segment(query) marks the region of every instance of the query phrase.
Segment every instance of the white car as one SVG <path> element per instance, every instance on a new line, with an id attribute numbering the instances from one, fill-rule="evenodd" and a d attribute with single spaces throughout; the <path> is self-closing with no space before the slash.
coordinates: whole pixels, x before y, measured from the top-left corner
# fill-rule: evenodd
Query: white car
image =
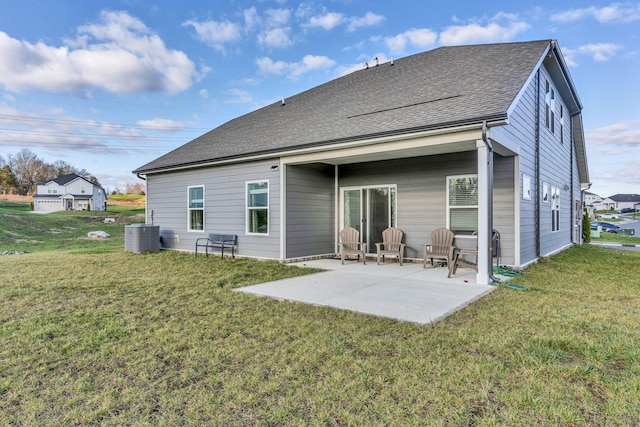
<path id="1" fill-rule="evenodd" d="M 618 219 L 619 217 L 618 215 L 614 214 L 599 214 L 600 218 L 605 219 Z"/>

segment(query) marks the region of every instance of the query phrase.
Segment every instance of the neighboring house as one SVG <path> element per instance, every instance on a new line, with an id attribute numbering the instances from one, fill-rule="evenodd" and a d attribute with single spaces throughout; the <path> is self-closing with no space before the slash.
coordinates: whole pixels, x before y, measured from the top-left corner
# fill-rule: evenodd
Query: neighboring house
<path id="1" fill-rule="evenodd" d="M 614 205 L 610 208 L 618 210 L 626 208 L 636 209 L 640 208 L 640 195 L 636 194 L 616 194 L 607 198 L 614 202 Z"/>
<path id="2" fill-rule="evenodd" d="M 593 205 L 596 210 L 615 210 L 616 208 L 616 202 L 610 198 L 607 198 L 600 200 L 600 202 Z"/>
<path id="3" fill-rule="evenodd" d="M 95 184 L 76 174 L 72 173 L 50 180 L 37 184 L 37 189 L 36 193 L 33 197 L 34 207 L 34 211 L 86 210 L 95 211 L 102 211 L 106 210 L 106 194 L 103 188 L 97 184 Z"/>
<path id="4" fill-rule="evenodd" d="M 615 209 L 615 202 L 609 198 L 604 199 L 600 196 L 594 193 L 593 193 L 584 190 L 583 194 L 584 200 L 584 204 L 592 210 L 595 215 L 595 211 L 604 210 L 610 210 Z"/>
<path id="5" fill-rule="evenodd" d="M 594 193 L 592 193 L 588 191 L 584 191 L 583 194 L 584 201 L 585 205 L 589 206 L 600 205 L 602 202 L 602 197 Z"/>
<path id="6" fill-rule="evenodd" d="M 165 248 L 194 251 L 195 240 L 211 232 L 238 233 L 238 251 L 242 256 L 283 260 L 334 255 L 338 250 L 338 231 L 347 226 L 358 228 L 367 252 L 374 253 L 384 228 L 395 226 L 405 231 L 406 258 L 422 259 L 423 245 L 430 243 L 431 231 L 443 226 L 455 231 L 457 247 L 479 248 L 478 284 L 490 281 L 490 217 L 501 236 L 501 262 L 519 268 L 581 241 L 582 192 L 589 183 L 580 101 L 556 40 L 444 47 L 353 72 L 230 121 L 133 171 L 147 179 L 147 219 L 160 226 Z"/>

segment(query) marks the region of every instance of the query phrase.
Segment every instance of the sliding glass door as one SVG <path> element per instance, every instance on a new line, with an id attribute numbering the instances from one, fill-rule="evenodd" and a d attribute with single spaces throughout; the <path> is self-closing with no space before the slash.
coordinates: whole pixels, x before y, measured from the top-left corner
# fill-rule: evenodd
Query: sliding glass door
<path id="1" fill-rule="evenodd" d="M 365 249 L 367 253 L 375 253 L 375 242 L 382 242 L 382 231 L 389 227 L 396 227 L 396 194 L 397 190 L 395 185 L 341 188 L 341 228 L 352 227 L 360 232 L 361 241 L 366 243 Z"/>

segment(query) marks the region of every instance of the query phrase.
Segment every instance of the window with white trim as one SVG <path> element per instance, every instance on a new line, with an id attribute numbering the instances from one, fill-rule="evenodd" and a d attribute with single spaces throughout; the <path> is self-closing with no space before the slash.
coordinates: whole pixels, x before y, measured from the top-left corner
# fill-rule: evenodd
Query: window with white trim
<path id="1" fill-rule="evenodd" d="M 477 175 L 447 176 L 447 205 L 448 227 L 457 234 L 472 234 L 478 230 L 478 179 Z"/>
<path id="2" fill-rule="evenodd" d="M 246 227 L 247 234 L 269 234 L 269 180 L 262 181 L 246 182 L 246 207 L 247 211 L 246 216 L 247 220 Z"/>
<path id="3" fill-rule="evenodd" d="M 564 110 L 563 105 L 560 105 L 560 120 L 559 118 L 560 124 L 560 143 L 563 144 L 564 142 Z"/>
<path id="4" fill-rule="evenodd" d="M 560 216 L 559 218 L 560 210 L 560 189 L 557 187 L 551 185 L 551 217 L 552 231 L 559 231 L 559 226 L 560 220 L 559 222 Z"/>
<path id="5" fill-rule="evenodd" d="M 548 80 L 546 80 L 545 91 L 545 124 L 548 129 L 553 133 L 555 132 L 555 92 Z"/>
<path id="6" fill-rule="evenodd" d="M 188 231 L 204 231 L 204 186 L 190 186 L 188 189 Z"/>

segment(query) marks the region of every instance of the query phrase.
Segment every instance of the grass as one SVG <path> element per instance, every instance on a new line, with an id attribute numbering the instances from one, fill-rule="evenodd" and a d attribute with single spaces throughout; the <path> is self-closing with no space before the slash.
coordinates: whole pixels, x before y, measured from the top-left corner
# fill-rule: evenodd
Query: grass
<path id="1" fill-rule="evenodd" d="M 63 250 L 75 250 L 85 253 L 89 251 L 94 252 L 112 251 L 124 247 L 124 231 L 123 224 L 134 222 L 144 222 L 144 208 L 138 208 L 119 206 L 109 206 L 107 212 L 79 211 L 64 211 L 41 214 L 31 212 L 28 203 L 20 203 L 0 201 L 0 251 L 45 252 Z M 98 241 L 87 238 L 87 233 L 98 230 L 105 231 L 115 238 Z M 106 217 L 116 218 L 117 222 L 113 223 L 104 223 Z"/>
<path id="2" fill-rule="evenodd" d="M 447 425 L 640 425 L 640 296 L 638 280 L 640 252 L 578 246 L 533 265 L 513 281 L 529 290 L 519 291 L 503 287 L 454 315 L 427 327 L 327 308 L 272 300 L 234 292 L 232 288 L 309 272 L 273 262 L 198 257 L 178 252 L 136 255 L 122 251 L 123 243 L 95 254 L 73 249 L 0 257 L 0 425 Z"/>

